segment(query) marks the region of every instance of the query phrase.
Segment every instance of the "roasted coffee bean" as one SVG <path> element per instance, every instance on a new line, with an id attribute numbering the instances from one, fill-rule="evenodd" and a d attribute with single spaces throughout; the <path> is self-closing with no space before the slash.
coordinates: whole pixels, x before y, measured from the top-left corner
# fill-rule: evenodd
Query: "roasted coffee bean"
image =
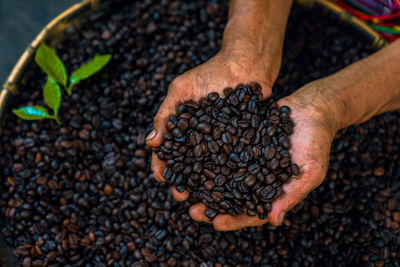
<path id="1" fill-rule="evenodd" d="M 248 172 L 255 175 L 260 171 L 260 165 L 256 163 L 251 165 L 248 168 Z"/>
<path id="2" fill-rule="evenodd" d="M 227 210 L 231 208 L 232 207 L 232 203 L 227 200 L 223 200 L 225 201 L 221 201 L 219 204 L 219 206 L 223 209 Z"/>
<path id="3" fill-rule="evenodd" d="M 291 161 L 290 158 L 284 158 L 280 160 L 280 167 L 282 168 L 286 168 L 290 165 Z"/>
<path id="4" fill-rule="evenodd" d="M 188 128 L 189 124 L 187 120 L 183 119 L 182 119 L 178 121 L 177 126 L 181 131 L 185 131 Z"/>
<path id="5" fill-rule="evenodd" d="M 216 140 L 220 138 L 222 134 L 222 132 L 220 128 L 214 128 L 212 131 L 212 135 L 213 139 L 217 139 Z"/>
<path id="6" fill-rule="evenodd" d="M 269 162 L 270 164 L 270 169 L 272 170 L 276 170 L 279 166 L 279 160 L 275 157 Z"/>
<path id="7" fill-rule="evenodd" d="M 167 167 L 168 168 L 165 168 L 162 174 L 162 177 L 167 180 L 171 178 L 172 174 L 172 170 L 171 169 Z"/>
<path id="8" fill-rule="evenodd" d="M 188 122 L 188 124 L 189 128 L 193 128 L 192 129 L 197 127 L 198 123 L 199 123 L 197 118 L 195 117 L 191 117 Z"/>
<path id="9" fill-rule="evenodd" d="M 205 215 L 210 219 L 212 219 L 218 214 L 215 210 L 211 209 L 209 209 L 205 211 Z"/>
<path id="10" fill-rule="evenodd" d="M 216 176 L 216 174 L 212 171 L 208 169 L 204 169 L 203 172 L 205 176 L 211 179 L 214 179 Z"/>
<path id="11" fill-rule="evenodd" d="M 212 180 L 208 180 L 204 183 L 204 187 L 208 190 L 210 190 L 215 186 L 215 182 Z"/>
<path id="12" fill-rule="evenodd" d="M 246 128 L 250 127 L 250 122 L 246 120 L 239 120 L 238 122 L 238 126 L 241 128 Z"/>
<path id="13" fill-rule="evenodd" d="M 202 133 L 205 134 L 206 134 L 210 133 L 212 129 L 210 124 L 206 122 L 202 122 L 197 125 L 197 130 Z"/>
<path id="14" fill-rule="evenodd" d="M 202 138 L 202 135 L 200 133 L 196 132 L 191 132 L 189 136 L 190 145 L 196 145 L 200 143 Z"/>
<path id="15" fill-rule="evenodd" d="M 183 133 L 181 129 L 177 128 L 174 128 L 172 131 L 173 136 L 178 137 L 178 138 L 182 136 Z"/>
<path id="16" fill-rule="evenodd" d="M 271 184 L 275 181 L 276 177 L 277 176 L 273 173 L 270 173 L 266 175 L 265 178 L 265 183 L 269 185 L 270 184 Z"/>
<path id="17" fill-rule="evenodd" d="M 214 181 L 216 182 L 214 183 L 218 186 L 223 186 L 221 185 L 225 184 L 226 180 L 226 176 L 224 174 L 220 174 L 216 176 Z"/>
<path id="18" fill-rule="evenodd" d="M 224 198 L 223 194 L 221 192 L 217 192 L 216 191 L 212 192 L 212 198 L 213 198 L 215 202 L 221 202 Z"/>
<path id="19" fill-rule="evenodd" d="M 275 151 L 276 152 L 274 148 L 272 146 L 268 146 L 265 150 L 264 156 L 267 160 L 271 160 L 275 155 Z"/>
<path id="20" fill-rule="evenodd" d="M 219 151 L 219 147 L 218 143 L 214 141 L 210 141 L 207 145 L 208 149 L 211 153 L 217 153 Z"/>
<path id="21" fill-rule="evenodd" d="M 226 144 L 228 144 L 232 143 L 232 136 L 230 132 L 224 132 L 222 135 L 222 141 Z"/>
<path id="22" fill-rule="evenodd" d="M 278 177 L 282 182 L 286 182 L 289 178 L 289 175 L 286 173 L 282 173 L 278 175 Z"/>
<path id="23" fill-rule="evenodd" d="M 239 103 L 239 101 L 236 95 L 232 93 L 232 94 L 229 95 L 227 99 L 228 103 L 233 106 L 237 106 Z"/>
<path id="24" fill-rule="evenodd" d="M 283 146 L 284 148 L 288 149 L 290 144 L 289 141 L 288 137 L 284 134 L 281 134 L 279 137 L 279 144 Z"/>
<path id="25" fill-rule="evenodd" d="M 203 151 L 202 145 L 198 144 L 200 145 L 196 145 L 193 149 L 194 158 L 195 157 L 197 158 L 200 157 Z"/>
<path id="26" fill-rule="evenodd" d="M 228 159 L 226 154 L 224 153 L 220 153 L 217 158 L 220 165 L 224 165 L 226 163 L 227 159 Z"/>
<path id="27" fill-rule="evenodd" d="M 227 124 L 228 123 L 230 118 L 229 115 L 228 115 L 224 113 L 219 113 L 217 119 L 220 122 L 224 124 Z"/>
<path id="28" fill-rule="evenodd" d="M 194 163 L 193 167 L 193 171 L 197 173 L 202 173 L 203 169 L 203 167 L 201 163 L 199 162 L 195 162 L 197 163 Z"/>
<path id="29" fill-rule="evenodd" d="M 269 137 L 271 137 L 275 135 L 276 131 L 277 128 L 274 126 L 269 126 L 267 129 L 267 133 Z"/>
<path id="30" fill-rule="evenodd" d="M 300 173 L 299 166 L 298 168 L 297 164 L 293 164 L 290 166 L 292 174 L 294 175 L 298 175 Z"/>
<path id="31" fill-rule="evenodd" d="M 257 180 L 255 176 L 251 174 L 249 175 L 245 178 L 244 183 L 247 187 L 251 187 L 255 184 Z"/>

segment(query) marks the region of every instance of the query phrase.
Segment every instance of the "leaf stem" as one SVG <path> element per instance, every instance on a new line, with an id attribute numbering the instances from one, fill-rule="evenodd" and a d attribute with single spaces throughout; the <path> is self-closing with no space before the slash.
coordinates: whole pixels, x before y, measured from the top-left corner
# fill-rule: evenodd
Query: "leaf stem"
<path id="1" fill-rule="evenodd" d="M 51 117 L 56 121 L 56 123 L 59 125 L 61 125 L 61 121 L 59 119 L 57 114 Z"/>
<path id="2" fill-rule="evenodd" d="M 72 89 L 73 85 L 71 82 L 70 84 L 66 89 L 67 92 L 70 97 L 72 93 Z"/>

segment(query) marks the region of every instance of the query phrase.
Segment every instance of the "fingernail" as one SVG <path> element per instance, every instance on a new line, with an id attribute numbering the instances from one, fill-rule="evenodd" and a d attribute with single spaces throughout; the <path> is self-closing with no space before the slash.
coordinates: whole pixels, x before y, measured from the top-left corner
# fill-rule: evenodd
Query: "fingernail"
<path id="1" fill-rule="evenodd" d="M 282 225 L 285 214 L 285 212 L 281 212 L 278 217 L 278 219 L 279 225 Z"/>
<path id="2" fill-rule="evenodd" d="M 153 129 L 146 138 L 146 141 L 150 141 L 150 140 L 154 139 L 157 134 L 157 130 Z"/>

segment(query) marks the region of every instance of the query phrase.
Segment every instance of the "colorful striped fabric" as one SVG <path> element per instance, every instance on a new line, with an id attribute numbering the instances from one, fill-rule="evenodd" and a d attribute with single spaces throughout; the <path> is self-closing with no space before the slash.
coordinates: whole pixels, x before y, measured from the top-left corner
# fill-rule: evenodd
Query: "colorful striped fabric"
<path id="1" fill-rule="evenodd" d="M 390 42 L 400 38 L 400 0 L 334 0 L 340 6 L 367 23 L 371 27 L 377 31 L 382 36 Z"/>

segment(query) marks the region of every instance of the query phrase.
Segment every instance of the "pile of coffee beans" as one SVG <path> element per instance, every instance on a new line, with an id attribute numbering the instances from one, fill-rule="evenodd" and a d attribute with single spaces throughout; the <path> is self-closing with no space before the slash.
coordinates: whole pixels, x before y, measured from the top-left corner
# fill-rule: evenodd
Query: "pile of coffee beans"
<path id="1" fill-rule="evenodd" d="M 228 1 L 184 1 L 162 0 L 127 1 L 113 0 L 102 14 L 88 17 L 78 32 L 71 34 L 55 48 L 69 69 L 74 69 L 97 54 L 112 53 L 113 59 L 97 76 L 76 86 L 71 97 L 63 96 L 61 126 L 50 120 L 36 121 L 21 121 L 11 114 L 5 118 L 0 138 L 0 201 L 1 224 L 0 253 L 4 252 L 2 239 L 11 247 L 13 260 L 0 255 L 3 266 L 115 266 L 362 266 L 399 266 L 400 244 L 400 112 L 391 112 L 339 132 L 333 142 L 327 179 L 304 200 L 287 214 L 281 227 L 267 225 L 230 232 L 217 232 L 210 224 L 193 222 L 188 213 L 189 202 L 176 202 L 168 193 L 168 184 L 154 181 L 150 168 L 151 150 L 145 146 L 145 137 L 151 131 L 153 118 L 165 97 L 168 84 L 178 75 L 204 62 L 218 52 L 228 12 Z M 293 92 L 306 83 L 333 73 L 370 53 L 364 44 L 337 28 L 333 22 L 319 13 L 310 13 L 294 4 L 288 24 L 281 71 L 273 89 L 273 98 L 278 99 Z M 30 104 L 42 104 L 41 88 L 46 80 L 44 73 L 35 66 L 25 74 L 14 107 Z"/>
<path id="2" fill-rule="evenodd" d="M 289 137 L 292 133 L 294 124 L 290 117 L 290 108 L 286 106 L 279 107 L 270 99 L 262 101 L 261 86 L 257 83 L 245 85 L 241 84 L 234 89 L 230 88 L 224 88 L 224 98 L 220 97 L 218 93 L 211 93 L 205 98 L 197 102 L 190 101 L 179 106 L 177 114 L 170 117 L 166 126 L 167 132 L 164 136 L 165 141 L 162 145 L 154 150 L 160 159 L 166 162 L 167 166 L 161 175 L 171 184 L 176 185 L 177 192 L 189 191 L 192 202 L 202 202 L 209 208 L 204 214 L 212 220 L 217 214 L 229 213 L 234 216 L 245 214 L 252 216 L 258 215 L 259 219 L 265 219 L 271 208 L 271 201 L 280 195 L 283 183 L 287 182 L 291 176 L 299 174 L 299 167 L 291 161 L 289 152 L 290 144 Z"/>

